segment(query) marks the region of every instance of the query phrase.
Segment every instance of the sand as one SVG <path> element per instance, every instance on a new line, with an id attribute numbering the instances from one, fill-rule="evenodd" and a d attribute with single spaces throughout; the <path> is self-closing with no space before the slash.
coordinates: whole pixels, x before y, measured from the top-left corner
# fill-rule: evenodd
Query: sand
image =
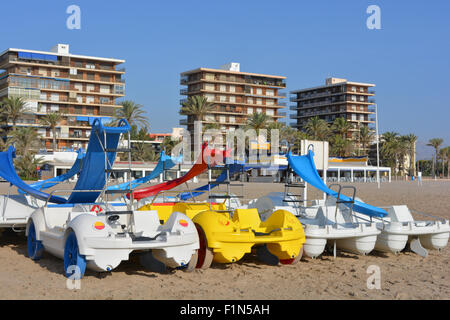
<path id="1" fill-rule="evenodd" d="M 196 270 L 192 274 L 177 270 L 164 275 L 146 271 L 140 266 L 136 255 L 132 255 L 129 261 L 123 263 L 111 273 L 97 273 L 88 270 L 81 282 L 81 290 L 70 290 L 66 288 L 66 279 L 63 274 L 63 261 L 46 253 L 38 263 L 26 257 L 26 240 L 23 234 L 17 234 L 11 231 L 5 231 L 0 237 L 0 299 L 450 299 L 450 247 L 445 248 L 442 252 L 430 251 L 428 258 L 423 258 L 411 252 L 404 252 L 398 255 L 373 252 L 367 256 L 360 256 L 339 251 L 335 261 L 329 252 L 316 259 L 304 258 L 295 266 L 268 266 L 260 263 L 252 256 L 247 256 L 239 262 L 227 265 L 215 264 L 208 270 Z M 376 184 L 354 184 L 358 189 L 357 196 L 370 203 L 377 205 L 406 204 L 412 209 L 450 218 L 450 181 L 425 181 L 421 187 L 411 182 L 395 182 L 383 184 L 381 190 L 377 189 Z M 270 191 L 283 191 L 283 184 L 252 183 L 245 186 L 247 200 L 263 195 Z M 368 275 L 367 270 L 370 265 L 379 266 L 381 273 L 381 289 L 368 289 L 367 284 Z M 308 198 L 319 197 L 319 193 L 309 190 Z M 0 193 L 6 193 L 6 184 L 2 183 L 0 187 Z"/>

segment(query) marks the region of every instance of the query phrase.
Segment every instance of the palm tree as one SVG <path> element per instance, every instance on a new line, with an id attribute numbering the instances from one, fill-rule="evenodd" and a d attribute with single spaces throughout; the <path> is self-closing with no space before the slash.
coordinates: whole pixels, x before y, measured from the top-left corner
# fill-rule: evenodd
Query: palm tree
<path id="1" fill-rule="evenodd" d="M 14 145 L 18 155 L 30 154 L 30 150 L 35 149 L 36 145 L 39 141 L 37 132 L 34 128 L 30 127 L 22 127 L 15 130 L 11 132 L 10 142 Z"/>
<path id="2" fill-rule="evenodd" d="M 386 165 L 390 166 L 392 170 L 395 174 L 397 173 L 395 169 L 397 166 L 398 161 L 397 152 L 399 142 L 398 138 L 399 134 L 395 132 L 385 132 L 382 136 L 382 144 L 380 150 L 383 160 Z"/>
<path id="3" fill-rule="evenodd" d="M 2 103 L 3 107 L 3 111 L 4 115 L 8 122 L 12 122 L 13 124 L 13 130 L 17 129 L 16 128 L 16 124 L 18 119 L 22 117 L 26 112 L 30 111 L 26 106 L 26 104 L 24 100 L 20 97 L 12 97 L 10 98 L 4 98 Z"/>
<path id="4" fill-rule="evenodd" d="M 214 108 L 214 104 L 208 101 L 206 97 L 198 95 L 194 96 L 190 96 L 182 105 L 180 112 L 181 116 L 182 115 L 194 116 L 195 121 L 202 121 L 205 115 L 211 112 Z"/>
<path id="5" fill-rule="evenodd" d="M 449 146 L 445 148 L 446 150 L 447 167 L 447 178 L 450 179 L 450 146 Z"/>
<path id="6" fill-rule="evenodd" d="M 330 130 L 328 123 L 325 120 L 321 119 L 317 116 L 315 116 L 308 121 L 305 127 L 306 132 L 311 138 L 312 139 L 316 140 L 323 141 L 327 140 L 329 138 Z"/>
<path id="7" fill-rule="evenodd" d="M 168 136 L 164 138 L 162 145 L 166 154 L 169 155 L 170 155 L 173 149 L 179 142 L 171 137 L 172 136 Z"/>
<path id="8" fill-rule="evenodd" d="M 40 167 L 46 163 L 43 157 L 35 157 L 35 153 L 27 153 L 19 157 L 14 161 L 15 166 L 17 169 L 21 178 L 24 180 L 37 180 L 38 176 L 37 167 Z"/>
<path id="9" fill-rule="evenodd" d="M 335 119 L 331 127 L 332 131 L 337 134 L 341 135 L 342 138 L 345 139 L 347 138 L 347 135 L 350 130 L 353 129 L 353 125 L 349 122 L 343 117 L 340 117 Z"/>
<path id="10" fill-rule="evenodd" d="M 345 157 L 349 156 L 352 151 L 353 144 L 350 140 L 343 138 L 341 135 L 337 135 L 333 138 L 333 142 L 331 146 L 331 154 L 341 157 Z"/>
<path id="11" fill-rule="evenodd" d="M 375 137 L 375 136 L 372 130 L 367 126 L 361 126 L 359 132 L 359 141 L 362 147 L 362 151 L 365 152 L 366 156 L 368 154 L 367 149 L 368 151 L 368 146 L 372 143 Z"/>
<path id="12" fill-rule="evenodd" d="M 148 119 L 145 115 L 146 112 L 143 110 L 143 106 L 132 101 L 126 100 L 121 103 L 121 108 L 116 111 L 115 116 L 115 124 L 121 119 L 126 119 L 130 125 L 135 125 L 139 127 L 144 127 L 148 129 L 150 127 Z"/>
<path id="13" fill-rule="evenodd" d="M 257 136 L 259 136 L 259 131 L 262 129 L 268 128 L 267 127 L 269 117 L 266 114 L 262 113 L 253 113 L 247 120 L 247 128 L 254 129 L 256 132 Z"/>
<path id="14" fill-rule="evenodd" d="M 54 112 L 47 114 L 43 117 L 40 120 L 41 124 L 50 128 L 52 132 L 53 144 L 53 151 L 57 151 L 56 132 L 56 128 L 60 123 L 62 119 L 62 114 L 58 112 Z"/>
<path id="15" fill-rule="evenodd" d="M 442 162 L 442 169 L 443 179 L 445 176 L 445 163 L 448 163 L 449 159 L 448 158 L 448 147 L 444 148 L 441 148 L 439 152 L 439 156 Z M 446 169 L 449 170 L 449 168 Z"/>
<path id="16" fill-rule="evenodd" d="M 439 151 L 439 147 L 442 145 L 443 141 L 443 139 L 441 138 L 432 138 L 434 139 L 430 139 L 427 145 L 428 146 L 432 146 L 435 150 L 435 165 L 434 176 L 436 179 L 436 170 L 439 176 L 439 171 L 437 165 L 437 159 Z"/>
<path id="17" fill-rule="evenodd" d="M 418 137 L 411 133 L 404 136 L 403 137 L 406 144 L 407 152 L 407 153 L 409 157 L 409 175 L 411 176 L 415 175 L 416 170 L 415 169 L 415 145 L 418 138 Z"/>

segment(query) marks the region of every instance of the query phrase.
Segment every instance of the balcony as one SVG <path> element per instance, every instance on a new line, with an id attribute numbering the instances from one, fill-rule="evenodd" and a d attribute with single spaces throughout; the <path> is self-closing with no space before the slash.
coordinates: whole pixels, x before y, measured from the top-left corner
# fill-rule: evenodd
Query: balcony
<path id="1" fill-rule="evenodd" d="M 180 91 L 180 95 L 187 95 L 188 93 L 188 89 L 181 89 Z"/>
<path id="2" fill-rule="evenodd" d="M 189 80 L 188 76 L 182 76 L 180 80 L 180 84 L 182 85 L 186 85 L 189 81 Z"/>
<path id="3" fill-rule="evenodd" d="M 295 105 L 293 105 L 289 107 L 289 110 L 293 111 L 297 111 L 298 109 L 299 108 Z"/>
<path id="4" fill-rule="evenodd" d="M 286 106 L 286 102 L 278 102 L 277 105 L 280 106 Z"/>
<path id="5" fill-rule="evenodd" d="M 286 92 L 282 91 L 278 91 L 277 94 L 277 96 L 281 97 L 286 98 Z"/>
<path id="6" fill-rule="evenodd" d="M 289 114 L 289 119 L 297 119 L 300 117 L 296 114 L 291 114 L 290 116 Z"/>
<path id="7" fill-rule="evenodd" d="M 376 102 L 375 99 L 368 99 L 368 102 L 374 104 Z"/>
<path id="8" fill-rule="evenodd" d="M 279 116 L 286 117 L 286 112 L 278 112 L 277 115 Z"/>
<path id="9" fill-rule="evenodd" d="M 123 67 L 121 68 L 114 70 L 118 72 L 122 72 L 125 73 L 126 72 L 126 68 Z"/>
<path id="10" fill-rule="evenodd" d="M 187 119 L 181 119 L 179 122 L 180 125 L 187 125 L 188 124 Z"/>
<path id="11" fill-rule="evenodd" d="M 291 96 L 289 100 L 291 101 L 289 102 L 296 102 L 300 99 L 296 96 L 292 97 Z"/>
<path id="12" fill-rule="evenodd" d="M 184 105 L 187 101 L 187 99 L 181 99 L 179 100 L 180 104 L 180 105 Z"/>
<path id="13" fill-rule="evenodd" d="M 375 90 L 368 90 L 368 93 L 371 94 L 375 94 Z"/>

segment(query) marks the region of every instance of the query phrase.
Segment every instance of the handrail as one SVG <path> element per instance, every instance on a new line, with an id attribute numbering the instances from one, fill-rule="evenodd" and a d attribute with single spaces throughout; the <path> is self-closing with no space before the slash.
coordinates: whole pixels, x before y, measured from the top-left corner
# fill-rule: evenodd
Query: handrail
<path id="1" fill-rule="evenodd" d="M 409 209 L 411 212 L 425 216 L 427 216 L 433 218 L 442 222 L 442 223 L 446 223 L 448 220 L 442 217 L 440 217 L 429 214 L 415 210 L 411 209 Z"/>
<path id="2" fill-rule="evenodd" d="M 44 207 L 47 207 L 49 201 L 52 196 L 56 193 L 83 193 L 94 192 L 98 192 L 100 193 L 104 191 L 105 190 L 94 190 L 96 189 L 88 190 L 82 190 L 64 189 L 55 189 L 57 190 L 52 190 L 48 195 L 48 196 L 44 205 Z M 134 193 L 134 190 L 119 190 L 121 191 L 117 193 L 119 193 L 123 192 L 124 193 Z"/>

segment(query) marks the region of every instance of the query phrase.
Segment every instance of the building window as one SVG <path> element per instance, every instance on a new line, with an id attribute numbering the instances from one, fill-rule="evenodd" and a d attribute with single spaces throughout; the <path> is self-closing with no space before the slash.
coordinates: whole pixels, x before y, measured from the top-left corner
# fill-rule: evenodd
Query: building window
<path id="1" fill-rule="evenodd" d="M 252 107 L 248 107 L 247 110 L 247 114 L 253 114 L 253 108 Z"/>
<path id="2" fill-rule="evenodd" d="M 219 88 L 220 91 L 222 92 L 226 92 L 226 85 L 221 84 Z"/>
<path id="3" fill-rule="evenodd" d="M 100 97 L 99 100 L 100 104 L 108 104 L 110 103 L 110 99 L 106 97 Z M 90 103 L 89 101 L 88 103 Z"/>
<path id="4" fill-rule="evenodd" d="M 274 96 L 274 90 L 272 89 L 266 89 L 266 95 L 269 96 Z"/>
<path id="5" fill-rule="evenodd" d="M 213 94 L 206 94 L 205 96 L 208 102 L 211 102 L 215 100 L 215 95 Z"/>
<path id="6" fill-rule="evenodd" d="M 220 102 L 226 102 L 226 96 L 225 95 L 221 95 L 219 96 Z"/>
<path id="7" fill-rule="evenodd" d="M 257 98 L 256 100 L 256 104 L 261 105 L 262 105 L 262 99 L 261 98 Z"/>
<path id="8" fill-rule="evenodd" d="M 110 86 L 108 85 L 100 85 L 100 93 L 110 93 Z"/>
<path id="9" fill-rule="evenodd" d="M 236 97 L 234 96 L 230 96 L 229 100 L 231 103 L 235 103 L 236 101 Z"/>
<path id="10" fill-rule="evenodd" d="M 266 109 L 266 114 L 270 116 L 273 116 L 274 114 L 274 110 L 272 109 Z"/>
<path id="11" fill-rule="evenodd" d="M 256 113 L 262 113 L 262 108 L 257 108 L 256 111 Z"/>
<path id="12" fill-rule="evenodd" d="M 262 95 L 262 88 L 257 88 L 256 91 L 257 96 L 258 95 Z"/>
<path id="13" fill-rule="evenodd" d="M 235 86 L 234 85 L 230 85 L 229 88 L 230 90 L 229 91 L 233 93 L 235 92 Z"/>

